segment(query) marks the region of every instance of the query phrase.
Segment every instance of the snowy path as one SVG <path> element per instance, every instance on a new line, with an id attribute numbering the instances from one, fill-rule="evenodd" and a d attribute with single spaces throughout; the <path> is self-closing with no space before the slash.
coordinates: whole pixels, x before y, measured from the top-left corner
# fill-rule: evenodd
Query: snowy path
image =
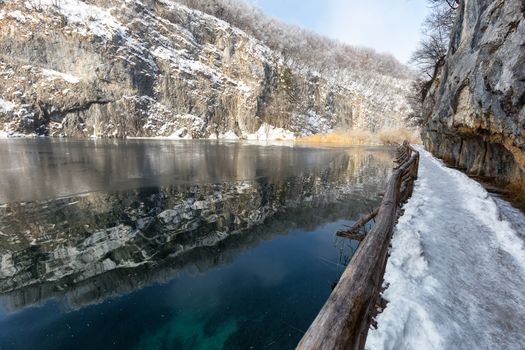
<path id="1" fill-rule="evenodd" d="M 368 349 L 525 349 L 525 250 L 522 230 L 525 226 L 525 215 L 498 200 L 498 204 L 480 185 L 460 172 L 447 168 L 425 151 L 421 151 L 420 175 L 412 198 L 405 207 L 405 215 L 401 218 L 392 241 L 392 249 L 385 275 L 385 282 L 390 284 L 383 296 L 390 302 L 384 312 L 378 316 L 378 329 L 370 331 L 367 342 Z"/>

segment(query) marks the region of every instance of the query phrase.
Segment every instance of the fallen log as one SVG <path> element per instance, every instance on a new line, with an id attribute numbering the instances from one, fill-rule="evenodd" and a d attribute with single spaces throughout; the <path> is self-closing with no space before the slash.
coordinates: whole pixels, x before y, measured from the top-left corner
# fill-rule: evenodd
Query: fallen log
<path id="1" fill-rule="evenodd" d="M 351 240 L 362 241 L 366 236 L 366 234 L 356 233 L 350 233 L 342 232 L 338 232 L 337 235 L 341 237 L 351 239 Z"/>
<path id="2" fill-rule="evenodd" d="M 350 236 L 354 235 L 371 220 L 375 218 L 379 212 L 379 208 L 374 209 L 374 210 L 357 221 L 347 230 L 338 231 L 336 234 L 337 236 L 351 238 Z"/>

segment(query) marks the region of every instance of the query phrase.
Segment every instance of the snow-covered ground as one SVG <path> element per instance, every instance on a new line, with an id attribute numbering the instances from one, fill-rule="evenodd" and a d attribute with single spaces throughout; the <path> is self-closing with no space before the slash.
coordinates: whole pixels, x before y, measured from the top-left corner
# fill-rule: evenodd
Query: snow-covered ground
<path id="1" fill-rule="evenodd" d="M 378 329 L 369 331 L 366 349 L 525 349 L 525 251 L 522 231 L 525 226 L 525 215 L 504 202 L 489 195 L 483 187 L 460 172 L 446 167 L 427 152 L 421 150 L 420 176 L 412 198 L 405 207 L 405 214 L 400 220 L 392 241 L 392 248 L 385 275 L 385 284 L 389 285 L 383 296 L 389 302 L 385 310 L 377 317 Z"/>
<path id="2" fill-rule="evenodd" d="M 507 201 L 501 198 L 502 197 L 495 196 L 494 199 L 500 210 L 503 218 L 509 221 L 520 237 L 525 238 L 525 215 L 520 210 L 515 208 Z"/>

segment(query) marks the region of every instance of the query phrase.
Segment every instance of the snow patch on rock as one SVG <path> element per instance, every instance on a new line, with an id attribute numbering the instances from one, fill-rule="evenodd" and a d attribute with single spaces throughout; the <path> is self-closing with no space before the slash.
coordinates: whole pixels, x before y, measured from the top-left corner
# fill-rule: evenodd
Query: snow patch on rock
<path id="1" fill-rule="evenodd" d="M 230 130 L 223 133 L 219 134 L 217 138 L 221 140 L 237 140 L 241 139 L 239 137 L 234 131 Z"/>
<path id="2" fill-rule="evenodd" d="M 109 11 L 97 6 L 88 4 L 82 1 L 72 0 L 61 0 L 59 6 L 55 6 L 52 0 L 29 0 L 25 2 L 35 8 L 45 8 L 58 11 L 67 18 L 68 22 L 78 24 L 85 27 L 83 30 L 77 27 L 79 34 L 86 36 L 90 33 L 103 38 L 110 39 L 117 33 L 126 34 L 126 29 Z"/>
<path id="3" fill-rule="evenodd" d="M 43 75 L 48 77 L 50 81 L 51 80 L 60 79 L 64 80 L 69 83 L 74 84 L 76 84 L 80 82 L 80 78 L 76 76 L 70 74 L 59 72 L 54 70 L 46 69 L 42 69 L 42 73 Z"/>
<path id="4" fill-rule="evenodd" d="M 276 141 L 280 140 L 285 141 L 290 141 L 295 140 L 295 136 L 293 132 L 282 128 L 275 127 L 266 123 L 263 123 L 258 130 L 254 133 L 245 135 L 247 140 L 270 141 Z"/>
<path id="5" fill-rule="evenodd" d="M 0 112 L 4 112 L 5 113 L 13 111 L 16 106 L 16 104 L 12 102 L 4 100 L 5 99 L 0 98 Z"/>

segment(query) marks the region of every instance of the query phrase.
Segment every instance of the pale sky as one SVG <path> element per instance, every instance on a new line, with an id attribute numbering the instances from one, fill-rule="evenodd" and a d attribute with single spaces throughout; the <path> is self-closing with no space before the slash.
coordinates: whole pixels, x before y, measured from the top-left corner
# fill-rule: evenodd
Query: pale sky
<path id="1" fill-rule="evenodd" d="M 420 26 L 428 11 L 426 0 L 250 0 L 265 13 L 278 18 L 286 22 L 292 23 L 332 38 L 338 39 L 349 44 L 374 48 L 380 52 L 389 52 L 395 55 L 401 62 L 406 63 L 414 49 L 420 39 Z"/>

